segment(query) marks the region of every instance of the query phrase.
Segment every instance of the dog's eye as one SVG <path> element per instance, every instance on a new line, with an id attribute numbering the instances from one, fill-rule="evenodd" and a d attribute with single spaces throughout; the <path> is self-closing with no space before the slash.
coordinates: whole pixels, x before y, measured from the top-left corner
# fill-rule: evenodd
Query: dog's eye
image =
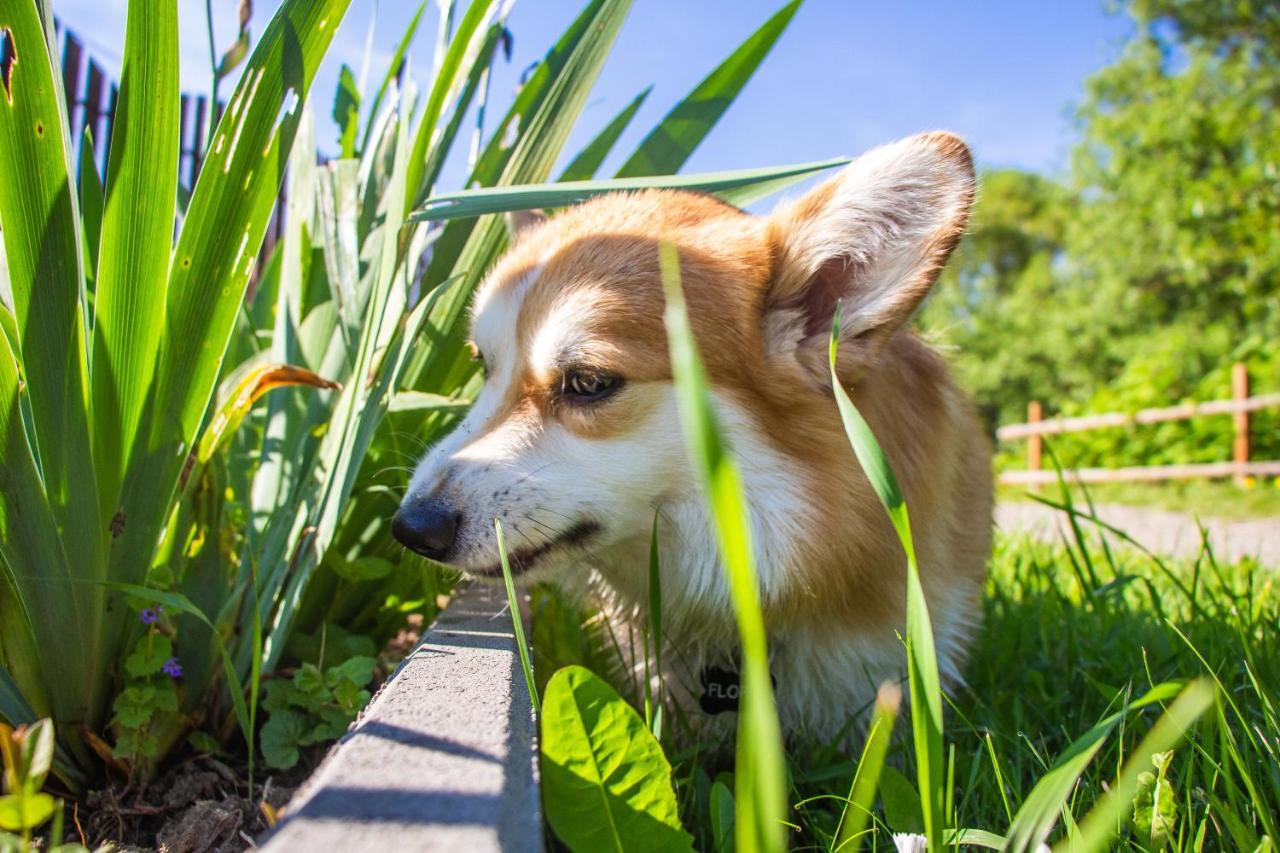
<path id="1" fill-rule="evenodd" d="M 622 382 L 621 378 L 610 374 L 593 371 L 582 370 L 567 373 L 562 380 L 562 395 L 570 401 L 583 403 L 599 401 L 610 395 L 620 387 Z"/>

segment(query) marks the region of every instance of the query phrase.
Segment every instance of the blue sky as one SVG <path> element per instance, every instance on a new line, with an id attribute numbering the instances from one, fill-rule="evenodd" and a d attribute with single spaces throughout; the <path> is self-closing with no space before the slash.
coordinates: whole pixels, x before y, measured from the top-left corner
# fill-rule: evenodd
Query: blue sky
<path id="1" fill-rule="evenodd" d="M 1127 18 L 1106 13 L 1103 0 L 1064 3 L 986 2 L 859 2 L 855 0 L 805 0 L 774 52 L 684 171 L 703 171 L 812 160 L 856 153 L 874 145 L 922 130 L 945 128 L 967 137 L 981 166 L 1012 166 L 1050 173 L 1062 173 L 1075 132 L 1070 112 L 1088 75 L 1113 60 L 1132 27 Z M 618 164 L 657 120 L 759 24 L 783 4 L 780 0 L 637 0 L 568 147 L 566 160 L 641 88 L 653 83 L 654 91 L 603 172 Z M 372 13 L 377 6 L 369 84 L 380 77 L 419 0 L 354 0 L 313 91 L 321 148 L 332 151 L 335 132 L 328 117 L 338 66 L 344 61 L 359 70 Z M 508 23 L 515 37 L 512 62 L 499 62 L 492 83 L 495 103 L 504 105 L 521 70 L 540 56 L 581 7 L 579 0 L 518 0 Z M 117 72 L 128 0 L 54 0 L 55 11 L 111 70 Z M 203 1 L 179 0 L 184 90 L 207 92 L 209 63 Z M 433 1 L 412 50 L 412 67 L 421 76 L 429 70 L 437 20 Z M 213 0 L 219 50 L 233 40 L 238 0 Z M 277 3 L 256 0 L 253 31 L 260 34 Z"/>

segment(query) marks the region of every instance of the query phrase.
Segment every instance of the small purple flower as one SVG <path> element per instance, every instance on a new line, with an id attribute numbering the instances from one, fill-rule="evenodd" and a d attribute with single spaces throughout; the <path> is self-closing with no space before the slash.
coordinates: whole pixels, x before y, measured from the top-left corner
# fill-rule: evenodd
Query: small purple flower
<path id="1" fill-rule="evenodd" d="M 163 611 L 162 605 L 154 608 L 145 608 L 141 610 L 139 615 L 141 622 L 145 625 L 152 625 L 158 622 L 160 615 Z"/>
<path id="2" fill-rule="evenodd" d="M 182 677 L 183 671 L 181 664 L 176 657 L 171 657 L 163 665 L 162 670 L 164 673 L 174 679 Z"/>

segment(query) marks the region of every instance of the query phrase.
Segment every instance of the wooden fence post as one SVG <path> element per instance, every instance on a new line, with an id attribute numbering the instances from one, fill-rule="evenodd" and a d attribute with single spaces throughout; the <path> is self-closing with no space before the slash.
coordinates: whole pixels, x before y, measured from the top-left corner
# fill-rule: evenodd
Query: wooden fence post
<path id="1" fill-rule="evenodd" d="M 1027 455 L 1027 468 L 1031 471 L 1039 471 L 1042 466 L 1042 458 L 1043 440 L 1039 432 L 1028 436 Z M 1042 419 L 1042 407 L 1038 399 L 1028 402 L 1027 413 L 1027 421 L 1029 425 L 1039 424 Z"/>
<path id="2" fill-rule="evenodd" d="M 1243 486 L 1246 480 L 1243 468 L 1249 461 L 1250 441 L 1250 417 L 1248 411 L 1239 411 L 1233 414 L 1234 435 L 1233 450 L 1233 462 L 1241 469 L 1235 476 L 1236 484 Z M 1243 362 L 1233 363 L 1232 376 L 1232 396 L 1235 401 L 1245 401 L 1249 396 L 1249 379 L 1247 367 Z"/>

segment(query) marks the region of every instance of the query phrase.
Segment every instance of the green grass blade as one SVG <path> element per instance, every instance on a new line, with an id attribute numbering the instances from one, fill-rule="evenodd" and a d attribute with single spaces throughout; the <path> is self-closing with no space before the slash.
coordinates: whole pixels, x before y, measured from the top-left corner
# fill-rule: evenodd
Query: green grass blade
<path id="1" fill-rule="evenodd" d="M 793 0 L 772 16 L 674 108 L 643 141 L 617 174 L 619 178 L 676 173 L 710 132 L 760 65 L 789 23 L 800 4 L 800 0 Z"/>
<path id="2" fill-rule="evenodd" d="M 798 181 L 816 172 L 845 164 L 845 158 L 808 163 L 688 175 L 628 178 L 607 180 L 486 187 L 439 195 L 429 199 L 421 209 L 411 214 L 410 220 L 447 220 L 515 210 L 564 207 L 610 192 L 665 188 L 717 193 L 722 193 L 767 182 Z"/>
<path id="3" fill-rule="evenodd" d="M 397 46 L 381 83 L 371 103 L 367 116 L 366 129 L 360 147 L 362 153 L 370 143 L 370 135 L 374 127 L 388 89 L 399 73 L 407 52 L 413 41 L 422 16 L 427 6 L 425 0 L 419 6 Z"/>
<path id="4" fill-rule="evenodd" d="M 124 61 L 107 174 L 106 197 L 96 279 L 92 382 L 94 449 L 104 516 L 112 515 L 154 369 L 163 324 L 178 174 L 179 132 L 178 17 L 176 0 L 131 0 L 127 17 Z"/>
<path id="5" fill-rule="evenodd" d="M 942 693 L 931 624 L 917 565 L 907 507 L 890 463 L 869 426 L 843 387 L 836 370 L 836 361 L 841 312 L 837 305 L 829 345 L 829 369 L 836 401 L 846 433 L 860 465 L 889 516 L 906 555 L 907 567 L 907 650 L 912 729 L 925 830 L 931 851 L 943 850 L 945 826 L 945 787 L 942 727 Z"/>
<path id="6" fill-rule="evenodd" d="M 1186 732 L 1215 702 L 1216 690 L 1209 680 L 1201 678 L 1190 683 L 1159 719 L 1128 758 L 1121 774 L 1080 824 L 1078 836 L 1061 843 L 1054 849 L 1089 852 L 1111 849 L 1115 841 L 1115 831 L 1124 810 L 1131 805 L 1139 774 L 1150 767 L 1152 754 L 1172 749 Z"/>
<path id="7" fill-rule="evenodd" d="M 519 600 L 515 587 L 500 521 L 494 518 L 496 539 L 502 568 L 505 587 L 517 649 L 529 696 L 536 719 L 541 719 L 541 708 L 528 646 L 525 636 Z"/>
<path id="8" fill-rule="evenodd" d="M 559 182 L 589 180 L 593 178 L 601 165 L 654 87 L 650 86 L 644 89 L 623 108 L 590 143 L 587 144 L 566 168 L 559 178 Z"/>
<path id="9" fill-rule="evenodd" d="M 662 691 L 664 674 L 662 661 L 664 638 L 662 624 L 662 592 L 661 561 L 658 544 L 658 528 L 659 514 L 655 513 L 651 534 L 649 557 L 648 590 L 649 618 L 649 631 L 653 646 L 654 669 L 657 676 L 659 689 L 656 696 L 657 711 L 650 720 L 651 730 L 655 737 L 661 738 L 662 706 Z M 650 679 L 646 672 L 646 698 L 651 688 Z"/>
<path id="10" fill-rule="evenodd" d="M 447 101 L 458 91 L 465 76 L 461 72 L 475 63 L 487 33 L 483 25 L 492 15 L 498 4 L 498 0 L 472 0 L 455 31 L 433 81 L 414 138 L 409 164 L 405 213 L 429 192 L 430 187 L 424 184 L 424 174 L 427 163 L 429 147 L 437 135 L 437 126 Z"/>
<path id="11" fill-rule="evenodd" d="M 1131 702 L 1124 708 L 1106 717 L 1077 739 L 1062 753 L 1049 771 L 1042 776 L 1028 795 L 1015 815 L 1007 834 L 1007 850 L 1017 853 L 1034 849 L 1045 840 L 1061 814 L 1079 778 L 1119 722 L 1129 713 L 1156 702 L 1168 701 L 1177 695 L 1180 685 L 1165 683 L 1155 687 L 1143 696 Z"/>
<path id="12" fill-rule="evenodd" d="M 901 701 L 901 691 L 895 684 L 884 684 L 878 692 L 874 710 L 868 730 L 867 739 L 852 782 L 849 795 L 838 824 L 833 851 L 860 850 L 863 834 L 871 820 L 880 774 L 884 764 Z"/>
<path id="13" fill-rule="evenodd" d="M 785 851 L 786 776 L 781 737 L 769 668 L 767 642 L 757 576 L 750 536 L 750 524 L 738 470 L 722 438 L 707 381 L 688 320 L 680 282 L 679 262 L 674 245 L 663 243 L 659 251 L 667 304 L 665 318 L 682 423 L 691 459 L 707 491 L 742 642 L 742 683 L 735 774 L 736 841 L 739 851 Z"/>

